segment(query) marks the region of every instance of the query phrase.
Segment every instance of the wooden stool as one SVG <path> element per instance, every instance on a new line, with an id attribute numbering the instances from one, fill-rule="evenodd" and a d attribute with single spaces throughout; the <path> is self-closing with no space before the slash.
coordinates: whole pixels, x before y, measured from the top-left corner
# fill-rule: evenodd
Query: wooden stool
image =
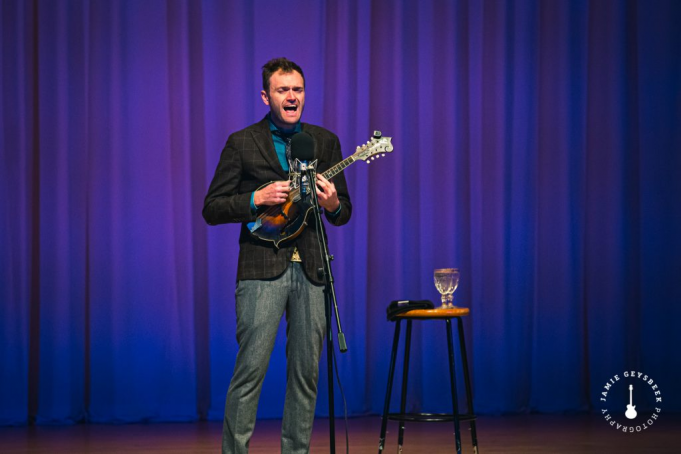
<path id="1" fill-rule="evenodd" d="M 461 317 L 469 315 L 471 311 L 467 308 L 453 308 L 451 309 L 416 309 L 394 316 L 395 330 L 390 362 L 388 381 L 383 413 L 379 445 L 379 454 L 383 453 L 388 419 L 400 421 L 398 436 L 398 452 L 401 453 L 403 444 L 405 421 L 434 422 L 445 422 L 454 421 L 456 452 L 461 453 L 460 421 L 470 421 L 470 427 L 474 454 L 478 453 L 477 439 L 471 387 L 466 353 L 463 327 Z M 452 401 L 452 414 L 416 413 L 405 413 L 412 324 L 413 320 L 444 320 L 446 324 L 449 358 L 449 366 Z M 407 322 L 400 409 L 400 413 L 389 413 L 390 401 L 400 334 L 400 325 L 404 318 Z M 458 324 L 459 344 L 462 362 L 467 402 L 467 413 L 463 414 L 459 413 L 458 406 L 456 385 L 455 364 L 451 319 L 456 319 Z"/>

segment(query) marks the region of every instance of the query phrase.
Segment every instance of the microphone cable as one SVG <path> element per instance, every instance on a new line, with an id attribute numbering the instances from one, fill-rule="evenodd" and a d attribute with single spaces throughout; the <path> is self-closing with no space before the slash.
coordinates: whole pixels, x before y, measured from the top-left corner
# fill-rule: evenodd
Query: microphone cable
<path id="1" fill-rule="evenodd" d="M 344 411 L 344 422 L 345 434 L 346 450 L 346 454 L 349 454 L 349 440 L 348 417 L 347 404 L 339 373 L 337 359 L 335 353 L 335 349 L 332 349 L 332 356 L 336 378 L 340 392 L 343 403 Z"/>

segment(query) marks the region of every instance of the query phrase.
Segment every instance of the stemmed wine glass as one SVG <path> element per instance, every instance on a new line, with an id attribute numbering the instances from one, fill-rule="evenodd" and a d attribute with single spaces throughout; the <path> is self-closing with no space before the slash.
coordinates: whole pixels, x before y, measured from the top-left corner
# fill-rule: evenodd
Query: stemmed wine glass
<path id="1" fill-rule="evenodd" d="M 457 289 L 459 280 L 459 270 L 456 268 L 443 268 L 434 270 L 434 280 L 436 288 L 441 295 L 441 300 L 442 304 L 441 309 L 454 307 L 453 302 L 453 292 Z"/>

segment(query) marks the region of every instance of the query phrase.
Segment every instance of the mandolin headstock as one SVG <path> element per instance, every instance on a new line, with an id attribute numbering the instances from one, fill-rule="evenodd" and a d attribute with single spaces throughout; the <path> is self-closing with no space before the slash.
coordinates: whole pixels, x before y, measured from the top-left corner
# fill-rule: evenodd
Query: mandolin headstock
<path id="1" fill-rule="evenodd" d="M 393 151 L 393 147 L 391 143 L 391 137 L 383 137 L 380 131 L 374 131 L 373 137 L 365 144 L 357 147 L 356 151 L 353 155 L 354 158 L 363 160 L 367 162 L 367 165 L 371 161 L 385 155 L 385 153 L 389 153 Z"/>

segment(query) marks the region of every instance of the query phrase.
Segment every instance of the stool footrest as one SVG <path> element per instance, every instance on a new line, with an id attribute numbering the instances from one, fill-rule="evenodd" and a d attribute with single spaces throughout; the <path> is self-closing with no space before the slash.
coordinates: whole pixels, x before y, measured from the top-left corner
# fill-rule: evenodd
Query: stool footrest
<path id="1" fill-rule="evenodd" d="M 438 413 L 390 413 L 387 418 L 391 420 L 402 421 L 425 422 L 449 422 L 454 421 L 454 417 L 452 414 Z M 459 421 L 471 421 L 476 419 L 476 415 L 466 414 L 459 414 Z"/>

